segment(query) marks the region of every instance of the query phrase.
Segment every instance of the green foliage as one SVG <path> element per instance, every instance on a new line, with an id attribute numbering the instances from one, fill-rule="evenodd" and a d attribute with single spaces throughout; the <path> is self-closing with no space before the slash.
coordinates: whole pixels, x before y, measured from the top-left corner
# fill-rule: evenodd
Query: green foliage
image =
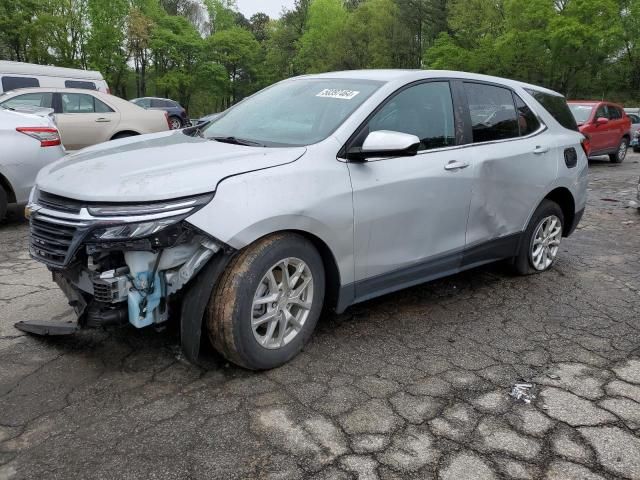
<path id="1" fill-rule="evenodd" d="M 113 92 L 125 98 L 152 95 L 172 97 L 188 107 L 192 116 L 218 111 L 271 83 L 295 75 L 333 70 L 364 68 L 429 68 L 461 70 L 510 77 L 549 87 L 573 97 L 605 97 L 621 101 L 640 101 L 640 0 L 299 0 L 277 20 L 260 12 L 249 19 L 238 13 L 235 0 L 0 0 L 0 59 L 101 70 Z"/>

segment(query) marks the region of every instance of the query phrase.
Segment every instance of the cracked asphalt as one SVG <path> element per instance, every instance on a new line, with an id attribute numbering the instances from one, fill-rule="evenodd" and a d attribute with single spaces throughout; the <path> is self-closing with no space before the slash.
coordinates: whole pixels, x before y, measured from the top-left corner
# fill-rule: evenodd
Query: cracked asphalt
<path id="1" fill-rule="evenodd" d="M 626 205 L 635 197 L 640 155 L 630 155 L 622 166 L 595 161 L 590 164 L 590 199 L 584 220 L 575 235 L 563 241 L 557 266 L 546 274 L 516 278 L 502 266 L 488 266 L 352 307 L 342 315 L 323 317 L 310 344 L 293 362 L 265 373 L 248 372 L 227 364 L 212 351 L 205 355 L 206 369 L 187 364 L 180 355 L 175 331 L 136 330 L 132 327 L 82 332 L 70 338 L 44 339 L 24 336 L 12 327 L 18 320 L 66 318 L 71 311 L 44 267 L 30 260 L 26 250 L 28 227 L 17 211 L 0 229 L 0 479 L 160 478 L 165 479 L 407 479 L 420 478 L 465 479 L 640 479 L 640 214 Z M 530 381 L 535 399 L 528 404 L 508 396 L 513 383 Z"/>

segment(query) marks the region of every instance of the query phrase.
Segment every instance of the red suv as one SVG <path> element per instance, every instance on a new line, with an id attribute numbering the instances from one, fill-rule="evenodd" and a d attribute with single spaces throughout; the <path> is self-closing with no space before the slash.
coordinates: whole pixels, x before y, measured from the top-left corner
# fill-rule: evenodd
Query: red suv
<path id="1" fill-rule="evenodd" d="M 630 140 L 631 119 L 626 114 L 621 106 L 610 102 L 594 101 L 568 101 L 569 107 L 578 125 L 580 132 L 584 134 L 588 141 L 589 156 L 608 155 L 612 163 L 620 163 L 625 159 Z"/>

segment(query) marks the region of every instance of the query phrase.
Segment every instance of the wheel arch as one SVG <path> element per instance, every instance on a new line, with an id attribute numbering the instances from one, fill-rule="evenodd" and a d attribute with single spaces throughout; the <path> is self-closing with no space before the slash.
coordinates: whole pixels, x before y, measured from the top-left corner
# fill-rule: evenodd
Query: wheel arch
<path id="1" fill-rule="evenodd" d="M 131 136 L 138 136 L 142 134 L 138 132 L 133 130 L 127 129 L 123 130 L 121 130 L 113 134 L 110 140 L 112 140 L 116 139 L 119 135 L 126 134 L 130 135 Z"/>
<path id="2" fill-rule="evenodd" d="M 552 201 L 559 205 L 563 213 L 564 219 L 563 232 L 563 236 L 568 236 L 571 231 L 575 218 L 576 213 L 575 210 L 575 200 L 570 190 L 565 187 L 557 187 L 549 192 L 544 198 Z"/>
<path id="3" fill-rule="evenodd" d="M 7 177 L 0 173 L 0 187 L 3 188 L 7 195 L 7 200 L 9 204 L 14 203 L 17 201 L 15 192 L 10 182 Z"/>

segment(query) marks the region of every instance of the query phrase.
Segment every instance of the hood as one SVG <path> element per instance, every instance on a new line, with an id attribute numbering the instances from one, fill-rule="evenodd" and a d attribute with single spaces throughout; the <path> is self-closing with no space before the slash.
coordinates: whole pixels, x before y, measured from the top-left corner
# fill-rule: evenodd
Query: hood
<path id="1" fill-rule="evenodd" d="M 59 196 L 92 202 L 131 202 L 165 200 L 215 191 L 218 183 L 226 177 L 294 162 L 306 152 L 305 147 L 281 148 L 267 148 L 233 145 L 185 135 L 181 130 L 118 140 L 90 147 L 70 155 L 42 169 L 38 175 L 36 184 L 39 189 Z"/>

